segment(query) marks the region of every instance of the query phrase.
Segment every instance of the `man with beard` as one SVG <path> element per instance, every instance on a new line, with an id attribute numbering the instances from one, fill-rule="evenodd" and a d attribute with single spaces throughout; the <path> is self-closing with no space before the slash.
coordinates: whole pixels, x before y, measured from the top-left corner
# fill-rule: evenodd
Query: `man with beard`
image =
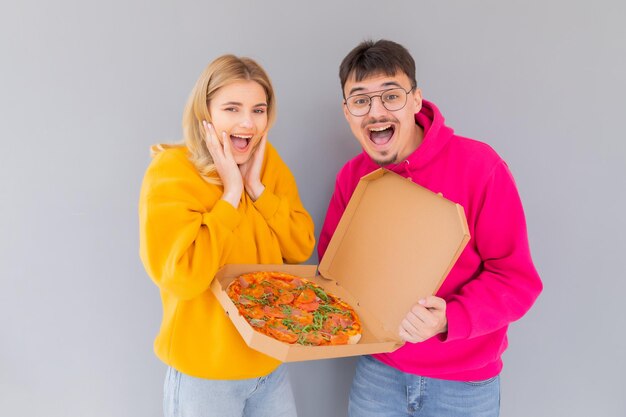
<path id="1" fill-rule="evenodd" d="M 344 58 L 339 70 L 344 99 L 344 113 L 353 133 L 365 151 L 345 164 L 339 173 L 319 241 L 318 252 L 321 259 L 351 196 L 360 178 L 382 166 L 403 176 L 463 206 L 472 238 L 454 266 L 436 295 L 417 300 L 399 326 L 399 335 L 406 343 L 395 352 L 359 357 L 350 395 L 349 412 L 350 417 L 399 416 L 413 415 L 438 417 L 495 416 L 499 415 L 501 356 L 507 346 L 506 332 L 509 324 L 525 315 L 543 288 L 531 258 L 523 209 L 513 178 L 506 164 L 491 147 L 483 143 L 455 135 L 435 105 L 423 99 L 416 82 L 414 60 L 403 46 L 387 40 L 362 42 Z"/>

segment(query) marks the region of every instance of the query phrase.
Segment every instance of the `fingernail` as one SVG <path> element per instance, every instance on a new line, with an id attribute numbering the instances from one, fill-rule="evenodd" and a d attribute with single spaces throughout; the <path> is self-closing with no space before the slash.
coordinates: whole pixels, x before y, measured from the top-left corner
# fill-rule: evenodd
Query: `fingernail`
<path id="1" fill-rule="evenodd" d="M 422 299 L 417 302 L 421 305 L 425 305 L 426 304 L 426 300 L 424 299 Z"/>

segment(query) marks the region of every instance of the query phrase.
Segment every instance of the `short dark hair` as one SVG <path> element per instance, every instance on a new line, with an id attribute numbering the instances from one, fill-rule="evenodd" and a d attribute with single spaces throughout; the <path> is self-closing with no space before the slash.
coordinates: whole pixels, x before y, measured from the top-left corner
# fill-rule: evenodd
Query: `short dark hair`
<path id="1" fill-rule="evenodd" d="M 375 42 L 371 40 L 365 40 L 355 47 L 343 60 L 339 69 L 339 74 L 342 91 L 348 78 L 353 74 L 356 81 L 360 81 L 367 77 L 372 75 L 383 74 L 389 76 L 393 76 L 399 71 L 404 72 L 409 78 L 412 84 L 412 87 L 416 87 L 415 68 L 415 62 L 406 48 L 399 44 L 388 40 L 382 39 Z"/>

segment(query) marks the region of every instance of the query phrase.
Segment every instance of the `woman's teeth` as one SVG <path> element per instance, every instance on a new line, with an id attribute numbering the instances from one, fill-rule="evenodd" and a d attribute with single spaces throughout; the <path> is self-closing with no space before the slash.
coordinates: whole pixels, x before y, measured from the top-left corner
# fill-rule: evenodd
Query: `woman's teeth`
<path id="1" fill-rule="evenodd" d="M 230 134 L 231 142 L 235 148 L 240 149 L 245 149 L 250 141 L 252 139 L 253 135 L 244 135 Z"/>

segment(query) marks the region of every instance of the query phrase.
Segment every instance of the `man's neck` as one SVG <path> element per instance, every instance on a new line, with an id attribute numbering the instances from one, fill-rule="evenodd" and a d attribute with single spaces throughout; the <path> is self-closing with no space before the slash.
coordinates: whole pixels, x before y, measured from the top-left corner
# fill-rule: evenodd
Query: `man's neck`
<path id="1" fill-rule="evenodd" d="M 414 132 L 413 136 L 413 140 L 410 141 L 410 146 L 403 152 L 399 154 L 396 163 L 402 162 L 407 158 L 422 144 L 424 136 L 424 130 L 420 125 L 416 123 Z"/>

